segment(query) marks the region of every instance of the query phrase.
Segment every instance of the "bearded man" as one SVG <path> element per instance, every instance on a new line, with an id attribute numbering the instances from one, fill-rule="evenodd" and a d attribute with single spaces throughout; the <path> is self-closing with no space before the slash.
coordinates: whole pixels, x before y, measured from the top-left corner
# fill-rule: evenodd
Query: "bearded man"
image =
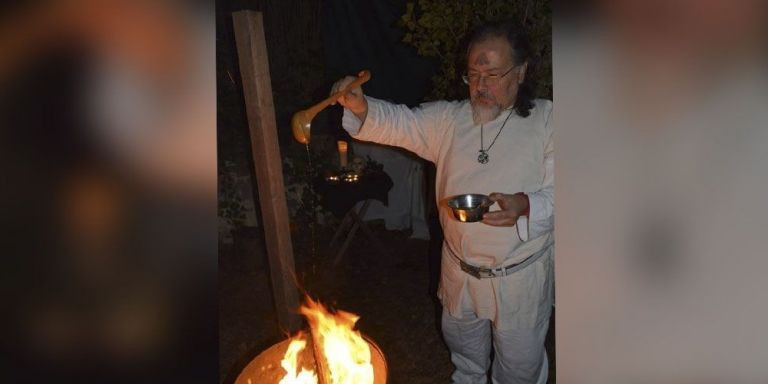
<path id="1" fill-rule="evenodd" d="M 466 56 L 466 71 L 462 79 L 469 87 L 470 100 L 429 102 L 413 109 L 365 96 L 359 86 L 336 100 L 344 107 L 343 126 L 355 139 L 402 147 L 436 164 L 436 195 L 440 210 L 440 221 L 444 232 L 439 297 L 443 306 L 442 331 L 454 364 L 452 383 L 487 383 L 489 370 L 493 384 L 543 383 L 547 381 L 548 365 L 544 343 L 553 301 L 553 225 L 554 151 L 550 121 L 552 102 L 535 99 L 525 77 L 533 50 L 524 32 L 512 22 L 494 22 L 479 27 L 470 36 Z M 496 203 L 480 222 L 468 223 L 456 220 L 446 202 L 452 196 L 467 193 L 487 194 Z M 332 92 L 342 89 L 355 78 L 348 76 L 334 83 Z M 491 368 L 491 348 L 494 354 Z"/>

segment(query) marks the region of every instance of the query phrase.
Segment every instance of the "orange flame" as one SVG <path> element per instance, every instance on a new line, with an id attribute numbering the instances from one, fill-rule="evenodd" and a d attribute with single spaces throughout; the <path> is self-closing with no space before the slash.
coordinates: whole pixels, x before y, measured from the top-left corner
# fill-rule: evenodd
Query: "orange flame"
<path id="1" fill-rule="evenodd" d="M 300 312 L 307 318 L 326 361 L 329 379 L 328 384 L 374 384 L 374 373 L 371 361 L 371 353 L 369 345 L 362 337 L 359 331 L 354 330 L 354 326 L 360 316 L 344 311 L 339 311 L 335 314 L 330 313 L 325 307 L 307 297 L 307 303 L 300 308 Z M 296 355 L 305 347 L 306 343 L 298 337 L 291 342 L 282 364 L 288 373 L 279 384 L 302 384 L 317 383 L 315 372 L 307 371 L 315 381 L 298 381 L 294 378 L 288 379 L 293 381 L 286 381 L 289 375 L 296 375 L 297 368 Z M 292 363 L 286 363 L 286 360 L 294 359 Z M 297 346 L 291 349 L 295 342 Z"/>
<path id="2" fill-rule="evenodd" d="M 291 341 L 282 361 L 281 362 L 281 366 L 286 370 L 286 374 L 278 384 L 317 384 L 318 380 L 316 375 L 313 371 L 302 368 L 300 372 L 299 371 L 298 357 L 300 353 L 306 346 L 306 341 L 302 339 L 302 334 L 300 333 Z"/>

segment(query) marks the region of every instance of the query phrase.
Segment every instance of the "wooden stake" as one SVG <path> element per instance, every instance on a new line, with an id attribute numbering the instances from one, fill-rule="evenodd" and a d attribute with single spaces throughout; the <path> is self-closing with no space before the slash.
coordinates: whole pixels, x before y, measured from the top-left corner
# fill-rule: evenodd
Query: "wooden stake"
<path id="1" fill-rule="evenodd" d="M 318 384 L 326 384 L 330 382 L 329 372 L 326 359 L 322 349 L 319 335 L 316 332 L 313 326 L 310 323 L 310 333 L 312 341 L 313 351 L 313 356 L 315 361 L 316 371 L 318 379 Z"/>
<path id="2" fill-rule="evenodd" d="M 246 109 L 250 132 L 252 152 L 257 183 L 267 250 L 269 260 L 274 299 L 278 321 L 284 330 L 295 332 L 300 328 L 301 320 L 296 312 L 299 306 L 295 275 L 294 258 L 291 240 L 280 153 L 278 144 L 276 123 L 263 22 L 261 13 L 247 10 L 232 13 Z"/>

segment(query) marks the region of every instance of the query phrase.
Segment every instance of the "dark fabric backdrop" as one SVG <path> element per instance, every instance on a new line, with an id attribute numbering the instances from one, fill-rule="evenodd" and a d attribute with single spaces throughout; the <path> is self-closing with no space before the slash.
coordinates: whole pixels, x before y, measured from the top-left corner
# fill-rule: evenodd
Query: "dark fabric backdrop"
<path id="1" fill-rule="evenodd" d="M 321 9 L 321 27 L 327 76 L 331 82 L 347 74 L 354 74 L 363 69 L 370 69 L 373 78 L 364 86 L 365 93 L 371 96 L 409 105 L 414 106 L 420 102 L 429 90 L 433 66 L 429 61 L 416 55 L 415 49 L 400 42 L 404 31 L 396 25 L 400 17 L 404 13 L 406 0 L 398 0 L 360 1 L 356 0 L 326 0 Z"/>
<path id="2" fill-rule="evenodd" d="M 419 104 L 429 92 L 434 66 L 431 61 L 418 56 L 415 49 L 401 42 L 404 30 L 397 25 L 399 19 L 405 10 L 405 0 L 388 0 L 368 1 L 346 0 L 328 0 L 323 2 L 320 13 L 320 23 L 326 72 L 326 81 L 329 85 L 346 75 L 354 75 L 365 68 L 371 71 L 371 80 L 363 85 L 364 94 L 412 107 Z M 326 118 L 329 133 L 341 139 L 345 139 L 349 137 L 340 127 L 342 108 L 337 107 L 329 109 Z"/>

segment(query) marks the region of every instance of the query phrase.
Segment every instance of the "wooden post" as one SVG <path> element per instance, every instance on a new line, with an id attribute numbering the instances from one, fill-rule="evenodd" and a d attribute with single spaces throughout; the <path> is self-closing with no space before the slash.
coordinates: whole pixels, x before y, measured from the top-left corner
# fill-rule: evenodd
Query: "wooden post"
<path id="1" fill-rule="evenodd" d="M 250 131 L 252 152 L 258 187 L 262 218 L 270 267 L 274 299 L 278 320 L 283 329 L 291 331 L 298 330 L 302 322 L 297 312 L 299 304 L 296 283 L 293 251 L 291 240 L 280 153 L 278 143 L 276 122 L 262 15 L 258 12 L 245 10 L 233 13 L 234 28 L 247 115 Z"/>
<path id="2" fill-rule="evenodd" d="M 318 382 L 317 384 L 328 384 L 330 381 L 329 370 L 328 370 L 326 358 L 323 351 L 320 340 L 320 336 L 317 334 L 317 330 L 310 323 L 310 336 L 315 364 L 315 372 L 317 376 Z"/>

